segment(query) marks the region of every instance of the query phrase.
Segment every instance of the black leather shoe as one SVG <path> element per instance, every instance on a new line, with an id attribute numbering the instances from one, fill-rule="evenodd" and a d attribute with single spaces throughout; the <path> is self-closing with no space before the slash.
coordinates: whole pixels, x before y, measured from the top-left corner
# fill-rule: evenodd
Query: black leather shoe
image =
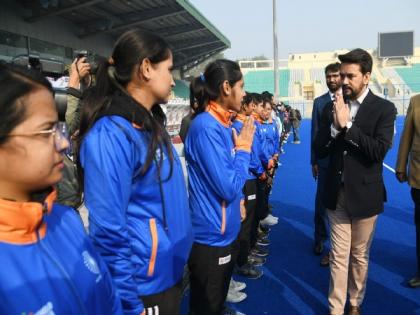
<path id="1" fill-rule="evenodd" d="M 408 286 L 412 288 L 416 288 L 420 287 L 420 276 L 417 276 L 413 278 L 408 281 Z"/>
<path id="2" fill-rule="evenodd" d="M 347 314 L 348 315 L 362 315 L 361 310 L 359 306 L 350 306 L 348 311 Z"/>
<path id="3" fill-rule="evenodd" d="M 320 262 L 320 265 L 323 267 L 328 267 L 329 265 L 329 253 L 324 256 L 322 258 Z"/>
<path id="4" fill-rule="evenodd" d="M 324 250 L 324 246 L 323 242 L 316 242 L 314 246 L 314 253 L 317 255 L 321 255 Z"/>
<path id="5" fill-rule="evenodd" d="M 255 267 L 260 266 L 261 266 L 266 263 L 266 259 L 258 256 L 250 255 L 248 257 L 248 264 L 249 264 Z"/>
<path id="6" fill-rule="evenodd" d="M 256 279 L 260 278 L 263 274 L 262 270 L 260 270 L 248 264 L 243 265 L 245 266 L 239 267 L 235 270 L 237 274 L 248 278 L 249 279 Z"/>

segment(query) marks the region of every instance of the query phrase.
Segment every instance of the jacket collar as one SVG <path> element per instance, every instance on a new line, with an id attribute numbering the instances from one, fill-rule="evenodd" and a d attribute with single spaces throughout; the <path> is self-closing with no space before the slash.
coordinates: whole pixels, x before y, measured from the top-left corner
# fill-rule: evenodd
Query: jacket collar
<path id="1" fill-rule="evenodd" d="M 247 117 L 247 116 L 243 114 L 239 114 L 239 112 L 236 116 L 235 120 L 239 121 L 243 123 L 244 123 Z"/>
<path id="2" fill-rule="evenodd" d="M 0 199 L 0 242 L 3 242 L 22 245 L 36 242 L 38 238 L 38 232 L 41 239 L 46 235 L 46 224 L 43 219 L 45 214 L 50 213 L 57 195 L 56 191 L 54 189 L 45 199 L 43 202 L 19 202 L 2 199 Z"/>
<path id="3" fill-rule="evenodd" d="M 207 110 L 212 116 L 224 126 L 227 127 L 231 126 L 231 121 L 232 113 L 229 111 L 225 110 L 222 106 L 217 103 L 213 101 L 210 101 L 208 105 Z"/>
<path id="4" fill-rule="evenodd" d="M 112 96 L 108 104 L 97 116 L 96 121 L 103 117 L 108 116 L 119 116 L 123 118 L 132 123 L 133 127 L 137 129 L 142 129 L 144 124 L 144 112 L 140 108 L 138 103 L 137 103 L 131 98 L 120 91 L 116 91 Z"/>
<path id="5" fill-rule="evenodd" d="M 254 116 L 255 121 L 256 121 L 261 124 L 263 123 L 263 121 L 259 115 L 260 114 L 258 114 L 254 112 L 252 114 L 253 118 Z"/>

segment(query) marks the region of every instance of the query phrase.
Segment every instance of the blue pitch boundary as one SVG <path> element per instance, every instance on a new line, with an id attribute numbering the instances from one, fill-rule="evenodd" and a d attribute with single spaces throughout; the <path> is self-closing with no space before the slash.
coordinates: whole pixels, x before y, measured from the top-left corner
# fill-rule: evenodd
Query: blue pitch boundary
<path id="1" fill-rule="evenodd" d="M 311 176 L 309 157 L 310 121 L 304 119 L 301 129 L 301 145 L 286 144 L 286 154 L 281 156 L 282 165 L 277 174 L 270 202 L 274 205 L 274 214 L 280 217 L 279 224 L 273 228 L 270 237 L 270 255 L 263 269 L 265 275 L 257 280 L 250 280 L 240 277 L 234 277 L 247 283 L 246 291 L 248 298 L 239 304 L 231 304 L 232 307 L 249 315 L 284 314 L 328 314 L 327 294 L 328 290 L 329 270 L 319 266 L 320 257 L 312 254 L 313 240 L 313 211 L 315 188 L 315 183 Z M 400 184 L 396 181 L 394 173 L 384 167 L 384 179 L 388 194 L 388 199 L 384 213 L 380 215 L 372 247 L 366 296 L 362 309 L 364 314 L 420 314 L 420 289 L 414 290 L 405 286 L 405 282 L 413 275 L 416 269 L 415 244 L 415 229 L 413 221 L 413 208 L 408 186 Z M 397 132 L 392 149 L 388 153 L 384 162 L 394 169 L 400 134 L 403 124 L 403 120 L 400 116 L 397 120 Z M 187 314 L 186 299 L 183 300 L 183 314 Z"/>

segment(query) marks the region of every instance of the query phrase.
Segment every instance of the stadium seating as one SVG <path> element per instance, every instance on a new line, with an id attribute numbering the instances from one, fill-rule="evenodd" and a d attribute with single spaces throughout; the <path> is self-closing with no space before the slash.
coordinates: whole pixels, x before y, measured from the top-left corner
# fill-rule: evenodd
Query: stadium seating
<path id="1" fill-rule="evenodd" d="M 177 98 L 189 99 L 189 86 L 188 82 L 181 80 L 175 80 L 175 83 L 176 85 L 173 90 L 174 93 Z"/>
<path id="2" fill-rule="evenodd" d="M 273 70 L 261 70 L 257 71 L 250 71 L 246 73 L 244 77 L 245 85 L 245 89 L 250 92 L 256 92 L 260 93 L 264 91 L 268 91 L 274 94 L 274 75 Z M 281 97 L 288 97 L 290 74 L 290 70 L 286 69 L 279 70 L 280 87 L 279 91 Z"/>
<path id="3" fill-rule="evenodd" d="M 395 68 L 396 73 L 397 72 L 404 82 L 404 83 L 408 85 L 411 90 L 411 91 L 416 93 L 420 92 L 420 64 L 414 64 L 410 67 L 403 67 Z"/>

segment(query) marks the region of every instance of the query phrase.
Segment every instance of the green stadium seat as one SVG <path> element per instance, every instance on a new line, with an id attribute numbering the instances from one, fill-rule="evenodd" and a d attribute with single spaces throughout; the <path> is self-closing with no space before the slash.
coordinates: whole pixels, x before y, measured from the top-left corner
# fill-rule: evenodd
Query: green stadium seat
<path id="1" fill-rule="evenodd" d="M 258 70 L 256 71 L 250 71 L 246 73 L 244 77 L 245 85 L 245 90 L 251 92 L 260 93 L 264 91 L 269 91 L 270 93 L 274 93 L 274 70 Z M 288 91 L 290 75 L 290 71 L 288 69 L 284 70 L 283 69 L 279 71 L 280 88 L 279 91 L 281 97 L 288 97 Z"/>
<path id="2" fill-rule="evenodd" d="M 411 91 L 416 93 L 420 92 L 420 64 L 414 64 L 410 67 L 398 68 L 394 68 L 399 75 L 409 87 Z"/>
<path id="3" fill-rule="evenodd" d="M 175 83 L 176 85 L 173 90 L 175 97 L 187 99 L 189 99 L 189 86 L 188 82 L 181 80 L 175 80 Z"/>

